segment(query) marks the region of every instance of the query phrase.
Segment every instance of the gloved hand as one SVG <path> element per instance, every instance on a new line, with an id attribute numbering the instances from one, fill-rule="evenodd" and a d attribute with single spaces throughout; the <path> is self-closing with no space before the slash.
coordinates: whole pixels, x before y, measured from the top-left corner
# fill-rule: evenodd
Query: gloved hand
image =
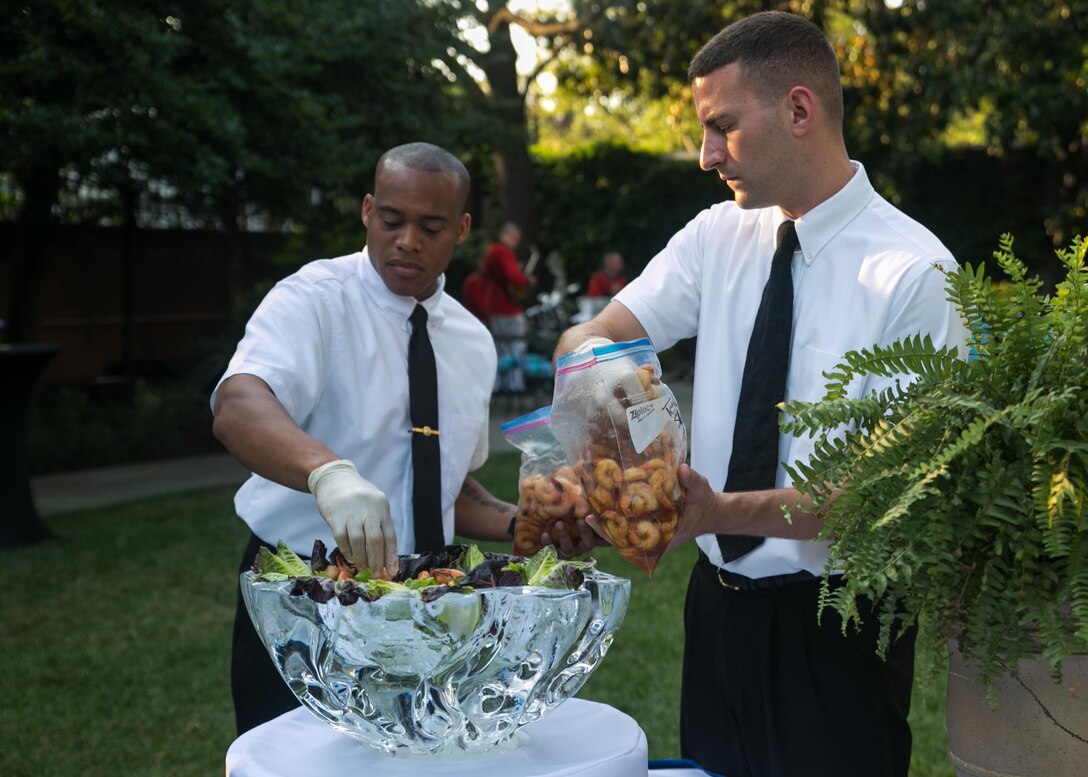
<path id="1" fill-rule="evenodd" d="M 369 567 L 375 575 L 388 578 L 398 571 L 397 541 L 387 497 L 381 490 L 361 476 L 350 460 L 336 460 L 317 467 L 308 477 L 308 488 L 315 497 L 320 514 L 329 526 L 337 545 L 346 558 L 360 568 Z"/>
<path id="2" fill-rule="evenodd" d="M 584 353 L 595 347 L 610 345 L 614 342 L 606 337 L 597 337 L 590 337 L 575 349 L 574 353 L 579 354 Z"/>
<path id="3" fill-rule="evenodd" d="M 636 398 L 645 393 L 636 374 L 624 360 L 597 364 L 598 374 L 602 377 L 596 388 L 595 404 L 599 407 L 607 407 L 609 415 L 613 418 L 622 418 L 626 412 L 624 404 L 616 393 L 616 388 L 620 389 L 622 398 Z M 587 339 L 575 349 L 574 354 L 583 354 L 594 348 L 615 344 L 613 340 L 596 335 Z"/>

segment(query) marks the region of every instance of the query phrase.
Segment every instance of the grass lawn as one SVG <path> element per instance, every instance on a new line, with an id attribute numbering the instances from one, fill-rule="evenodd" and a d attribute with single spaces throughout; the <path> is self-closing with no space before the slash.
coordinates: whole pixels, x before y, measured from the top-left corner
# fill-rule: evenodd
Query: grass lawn
<path id="1" fill-rule="evenodd" d="M 229 648 L 238 556 L 248 533 L 233 513 L 232 489 L 214 489 L 52 517 L 48 522 L 56 537 L 36 546 L 0 551 L 8 593 L 0 600 L 0 699 L 0 774 L 15 776 L 84 775 L 222 775 L 225 753 L 235 735 L 229 690 Z M 647 734 L 651 759 L 678 756 L 677 709 L 682 642 L 681 612 L 687 577 L 695 552 L 693 546 L 665 556 L 651 580 L 606 548 L 597 556 L 602 569 L 633 579 L 632 600 L 626 620 L 604 662 L 580 693 L 581 697 L 610 704 L 635 718 Z M 912 719 L 916 741 L 910 777 L 950 777 L 954 773 L 945 754 L 944 679 L 916 685 Z M 478 475 L 485 486 L 508 500 L 516 496 L 518 454 L 496 455 Z"/>

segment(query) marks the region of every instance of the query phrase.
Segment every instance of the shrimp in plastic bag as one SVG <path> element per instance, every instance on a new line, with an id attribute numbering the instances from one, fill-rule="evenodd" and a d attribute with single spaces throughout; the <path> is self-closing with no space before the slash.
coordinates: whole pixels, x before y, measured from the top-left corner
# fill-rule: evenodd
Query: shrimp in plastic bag
<path id="1" fill-rule="evenodd" d="M 572 541 L 577 542 L 581 540 L 581 528 L 578 522 L 591 512 L 577 476 L 567 460 L 564 450 L 552 432 L 550 407 L 545 407 L 501 425 L 505 439 L 522 452 L 521 465 L 519 471 L 519 513 L 515 526 L 513 551 L 516 555 L 531 556 L 541 548 L 541 534 L 547 532 L 554 535 L 554 524 L 562 521 Z"/>
<path id="2" fill-rule="evenodd" d="M 576 473 L 593 513 L 619 554 L 650 575 L 671 540 L 684 507 L 685 495 L 678 481 L 677 468 L 687 457 L 687 433 L 674 394 L 661 380 L 660 363 L 648 339 L 608 344 L 559 358 L 552 408 L 552 427 Z"/>

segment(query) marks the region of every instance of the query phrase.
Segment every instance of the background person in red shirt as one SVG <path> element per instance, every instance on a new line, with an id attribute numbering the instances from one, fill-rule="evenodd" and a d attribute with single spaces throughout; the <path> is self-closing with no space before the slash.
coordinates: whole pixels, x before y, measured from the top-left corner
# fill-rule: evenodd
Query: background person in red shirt
<path id="1" fill-rule="evenodd" d="M 601 269 L 599 269 L 590 277 L 587 288 L 586 295 L 591 298 L 612 297 L 626 285 L 627 279 L 624 273 L 624 257 L 617 251 L 610 251 L 603 256 Z"/>
<path id="2" fill-rule="evenodd" d="M 535 285 L 535 277 L 525 275 L 516 253 L 521 240 L 521 228 L 513 222 L 506 222 L 501 227 L 497 240 L 488 246 L 481 261 L 481 273 L 484 278 L 483 299 L 489 326 L 495 341 L 499 362 L 495 390 L 510 393 L 522 393 L 526 388 L 522 360 L 527 352 L 528 323 L 524 312 L 524 302 L 529 289 Z"/>
<path id="3" fill-rule="evenodd" d="M 487 247 L 481 261 L 481 272 L 487 280 L 485 295 L 487 312 L 491 316 L 515 316 L 524 314 L 523 303 L 530 281 L 524 274 L 516 253 L 522 235 L 520 227 L 512 222 L 507 222 L 502 225 L 497 239 Z"/>
<path id="4" fill-rule="evenodd" d="M 462 283 L 461 292 L 461 301 L 464 307 L 486 325 L 489 323 L 489 314 L 487 309 L 486 290 L 487 282 L 482 272 L 482 267 L 477 267 L 477 269 L 471 272 Z"/>

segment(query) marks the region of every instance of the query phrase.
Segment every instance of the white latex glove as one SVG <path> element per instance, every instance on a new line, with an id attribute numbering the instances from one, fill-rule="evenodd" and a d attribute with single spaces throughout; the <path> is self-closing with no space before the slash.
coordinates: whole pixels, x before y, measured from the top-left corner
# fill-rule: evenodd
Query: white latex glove
<path id="1" fill-rule="evenodd" d="M 613 341 L 607 338 L 598 336 L 589 338 L 576 348 L 574 353 L 581 354 L 586 352 L 595 347 L 609 345 L 613 344 Z"/>
<path id="2" fill-rule="evenodd" d="M 335 460 L 317 468 L 308 476 L 308 488 L 315 497 L 320 514 L 329 526 L 341 553 L 359 568 L 369 567 L 376 576 L 392 575 L 398 571 L 397 541 L 391 517 L 388 499 L 382 491 L 359 474 L 353 462 L 346 460 Z"/>

